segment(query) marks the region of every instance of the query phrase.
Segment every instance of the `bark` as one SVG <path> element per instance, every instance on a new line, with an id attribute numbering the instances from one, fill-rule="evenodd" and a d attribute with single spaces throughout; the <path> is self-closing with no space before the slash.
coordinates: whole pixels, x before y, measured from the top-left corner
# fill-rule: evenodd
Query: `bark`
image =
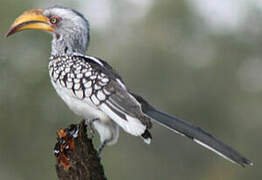
<path id="1" fill-rule="evenodd" d="M 56 157 L 57 161 L 56 168 L 56 172 L 59 180 L 106 180 L 102 164 L 101 164 L 99 155 L 94 147 L 91 139 L 87 135 L 86 130 L 86 126 L 84 120 L 78 125 L 72 125 L 68 128 L 58 130 L 57 134 L 58 134 L 57 142 L 55 146 L 54 153 Z"/>

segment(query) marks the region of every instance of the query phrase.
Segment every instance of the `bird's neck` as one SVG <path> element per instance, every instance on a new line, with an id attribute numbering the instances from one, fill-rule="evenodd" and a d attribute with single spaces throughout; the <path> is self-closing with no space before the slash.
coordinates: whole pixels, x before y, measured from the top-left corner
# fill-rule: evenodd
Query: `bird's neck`
<path id="1" fill-rule="evenodd" d="M 87 43 L 85 42 L 80 42 L 76 40 L 65 37 L 58 37 L 54 36 L 52 41 L 51 52 L 52 55 L 57 55 L 68 54 L 79 53 L 85 55 L 87 48 Z"/>

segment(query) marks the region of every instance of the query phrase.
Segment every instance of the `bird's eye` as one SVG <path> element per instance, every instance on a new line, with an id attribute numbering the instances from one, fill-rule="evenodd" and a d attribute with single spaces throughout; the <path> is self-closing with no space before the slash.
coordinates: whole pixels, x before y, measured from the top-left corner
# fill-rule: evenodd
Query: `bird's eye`
<path id="1" fill-rule="evenodd" d="M 51 17 L 50 19 L 50 23 L 53 24 L 57 24 L 58 20 L 56 17 Z"/>

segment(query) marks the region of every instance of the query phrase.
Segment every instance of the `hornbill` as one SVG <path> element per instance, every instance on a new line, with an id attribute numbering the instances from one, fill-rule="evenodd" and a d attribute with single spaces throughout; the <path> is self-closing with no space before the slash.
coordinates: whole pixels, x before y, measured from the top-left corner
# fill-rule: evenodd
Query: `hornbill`
<path id="1" fill-rule="evenodd" d="M 100 135 L 101 145 L 98 147 L 100 152 L 105 145 L 112 145 L 117 142 L 119 134 L 119 126 L 126 132 L 132 135 L 141 137 L 146 143 L 150 143 L 151 137 L 149 130 L 152 126 L 152 121 L 156 122 L 165 127 L 179 134 L 187 137 L 195 142 L 216 153 L 226 159 L 242 166 L 254 164 L 238 152 L 201 128 L 183 120 L 177 118 L 159 110 L 150 105 L 145 99 L 129 90 L 118 73 L 105 61 L 96 57 L 85 55 L 89 40 L 89 24 L 87 19 L 80 13 L 70 8 L 59 6 L 58 5 L 44 9 L 35 9 L 26 11 L 20 16 L 15 21 L 7 34 L 7 37 L 17 32 L 29 29 L 41 30 L 50 32 L 53 36 L 49 66 L 49 73 L 53 87 L 59 95 L 73 112 L 87 120 L 89 124 L 93 126 Z"/>

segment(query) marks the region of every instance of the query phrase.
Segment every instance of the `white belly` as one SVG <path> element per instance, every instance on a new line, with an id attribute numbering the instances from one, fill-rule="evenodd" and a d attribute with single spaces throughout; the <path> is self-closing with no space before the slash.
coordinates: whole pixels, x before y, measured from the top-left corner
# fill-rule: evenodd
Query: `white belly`
<path id="1" fill-rule="evenodd" d="M 81 99 L 77 98 L 72 92 L 72 91 L 66 88 L 61 86 L 59 83 L 55 83 L 55 82 L 51 80 L 52 83 L 55 89 L 58 94 L 73 112 L 78 115 L 86 119 L 86 120 L 94 118 L 100 118 L 100 120 L 105 121 L 109 120 L 109 117 L 103 112 L 96 107 L 89 98 Z"/>

